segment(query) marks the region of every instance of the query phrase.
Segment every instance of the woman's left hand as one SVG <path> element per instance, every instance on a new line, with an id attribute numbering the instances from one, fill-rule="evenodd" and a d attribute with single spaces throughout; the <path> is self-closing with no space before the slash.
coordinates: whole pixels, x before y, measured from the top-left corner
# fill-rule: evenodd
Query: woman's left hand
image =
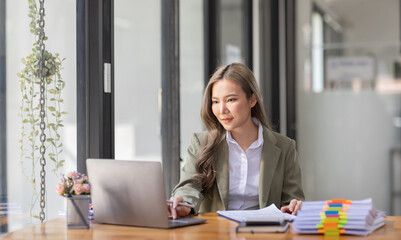
<path id="1" fill-rule="evenodd" d="M 298 211 L 301 207 L 302 205 L 302 201 L 294 199 L 293 199 L 289 202 L 291 203 L 287 206 L 283 206 L 281 209 L 282 212 L 285 213 L 289 213 L 293 215 L 296 215 Z"/>

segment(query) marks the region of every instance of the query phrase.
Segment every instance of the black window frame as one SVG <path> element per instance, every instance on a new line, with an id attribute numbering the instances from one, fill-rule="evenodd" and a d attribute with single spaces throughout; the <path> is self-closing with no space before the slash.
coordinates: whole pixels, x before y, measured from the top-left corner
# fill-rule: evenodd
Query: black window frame
<path id="1" fill-rule="evenodd" d="M 260 18 L 259 22 L 260 40 L 260 66 L 264 66 L 260 68 L 260 87 L 264 101 L 265 110 L 268 118 L 274 130 L 282 133 L 295 140 L 297 132 L 296 119 L 296 54 L 296 31 L 295 18 L 296 0 L 275 0 L 269 1 L 259 0 L 259 4 Z M 284 81 L 285 90 L 279 81 Z M 285 122 L 284 126 L 281 126 L 283 121 Z"/>
<path id="2" fill-rule="evenodd" d="M 221 25 L 220 20 L 221 4 L 221 0 L 204 0 L 203 3 L 204 43 L 204 85 L 206 86 L 209 81 L 209 79 L 221 62 L 220 55 L 221 48 L 220 44 L 221 40 Z M 244 31 L 243 38 L 243 44 L 245 65 L 253 71 L 253 4 L 253 0 L 242 0 L 241 4 L 242 8 L 242 27 Z"/>
<path id="3" fill-rule="evenodd" d="M 113 41 L 114 27 L 114 21 L 113 17 L 114 7 L 114 0 L 83 0 L 77 2 L 77 170 L 80 172 L 86 172 L 86 159 L 91 158 L 110 159 L 114 159 L 114 55 L 114 45 Z M 111 93 L 104 93 L 104 63 L 111 63 Z"/>
<path id="4" fill-rule="evenodd" d="M 7 113 L 6 104 L 6 46 L 6 0 L 0 0 L 0 202 L 7 202 L 7 121 L 6 114 Z M 0 232 L 7 232 L 7 225 L 1 225 Z"/>
<path id="5" fill-rule="evenodd" d="M 179 0 L 163 0 L 161 3 L 161 51 L 162 59 L 161 66 L 162 70 L 161 74 L 162 98 L 162 109 L 161 107 L 162 117 L 161 129 L 162 135 L 162 159 L 166 197 L 168 197 L 179 180 L 180 176 L 180 73 L 179 66 L 180 62 L 179 57 L 180 53 L 179 44 Z"/>

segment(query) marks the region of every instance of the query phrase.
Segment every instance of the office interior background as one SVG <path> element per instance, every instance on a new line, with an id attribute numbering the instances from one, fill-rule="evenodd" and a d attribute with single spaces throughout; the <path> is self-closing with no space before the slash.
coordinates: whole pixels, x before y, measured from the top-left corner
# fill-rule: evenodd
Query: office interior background
<path id="1" fill-rule="evenodd" d="M 101 158 L 157 160 L 163 162 L 167 192 L 179 180 L 179 166 L 185 159 L 191 133 L 203 131 L 199 112 L 204 86 L 216 66 L 237 61 L 247 64 L 254 72 L 261 89 L 268 116 L 276 130 L 296 140 L 303 176 L 303 185 L 307 200 L 324 200 L 334 198 L 359 199 L 372 197 L 376 207 L 392 215 L 401 215 L 401 113 L 400 0 L 218 0 L 183 0 L 179 1 L 147 0 L 102 0 L 98 1 L 53 0 L 45 2 L 46 14 L 46 49 L 59 53 L 64 59 L 62 77 L 66 83 L 63 108 L 67 113 L 61 135 L 65 149 L 61 157 L 66 160 L 63 173 L 73 170 L 85 171 L 85 158 Z M 9 219 L 8 229 L 1 231 L 12 231 L 37 222 L 28 215 L 32 189 L 22 176 L 19 145 L 21 122 L 19 115 L 21 98 L 17 74 L 23 67 L 21 59 L 30 53 L 34 39 L 29 30 L 28 6 L 25 0 L 0 0 L 0 158 L 1 202 L 13 203 L 20 209 L 18 217 Z M 47 220 L 65 214 L 65 200 L 56 194 L 55 187 L 59 180 L 47 167 Z M 104 93 L 102 68 L 107 62 L 112 64 L 112 93 Z"/>

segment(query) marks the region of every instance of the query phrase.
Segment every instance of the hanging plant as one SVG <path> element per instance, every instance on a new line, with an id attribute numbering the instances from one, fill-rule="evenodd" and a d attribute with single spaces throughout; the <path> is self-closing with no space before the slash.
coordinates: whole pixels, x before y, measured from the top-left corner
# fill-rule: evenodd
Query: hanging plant
<path id="1" fill-rule="evenodd" d="M 40 182 L 36 176 L 39 171 L 41 154 L 40 149 L 41 144 L 40 137 L 41 130 L 40 127 L 41 118 L 40 111 L 40 78 L 39 74 L 41 53 L 40 46 L 40 41 L 39 12 L 35 0 L 28 0 L 30 23 L 30 31 L 35 37 L 31 54 L 22 59 L 24 67 L 17 75 L 19 79 L 22 98 L 20 110 L 20 115 L 22 120 L 20 146 L 20 162 L 23 174 L 26 180 L 31 184 L 33 192 L 30 205 L 30 216 L 39 219 L 39 215 L 33 214 L 34 207 L 39 204 L 40 196 L 40 191 L 37 186 Z M 66 161 L 59 157 L 63 150 L 63 145 L 61 140 L 60 131 L 63 126 L 62 116 L 68 113 L 62 110 L 63 99 L 62 94 L 65 84 L 61 76 L 62 64 L 65 59 L 61 59 L 58 53 L 53 54 L 45 50 L 43 53 L 45 61 L 43 70 L 45 83 L 44 95 L 45 103 L 45 117 L 44 121 L 46 126 L 45 131 L 46 139 L 44 145 L 46 149 L 45 154 L 46 163 L 50 165 L 51 171 L 57 176 Z M 46 36 L 43 40 L 47 40 Z"/>

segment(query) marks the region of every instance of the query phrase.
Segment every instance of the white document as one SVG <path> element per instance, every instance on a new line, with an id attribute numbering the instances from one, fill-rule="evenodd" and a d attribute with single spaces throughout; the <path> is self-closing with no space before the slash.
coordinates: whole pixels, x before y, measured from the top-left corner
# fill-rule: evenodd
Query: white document
<path id="1" fill-rule="evenodd" d="M 218 216 L 219 215 L 238 222 L 242 222 L 243 221 L 247 218 L 258 218 L 262 219 L 264 217 L 268 218 L 273 217 L 282 218 L 285 220 L 294 220 L 297 216 L 286 213 L 282 213 L 275 205 L 276 204 L 271 204 L 271 205 L 265 208 L 257 210 L 235 210 L 221 211 L 217 211 Z"/>

